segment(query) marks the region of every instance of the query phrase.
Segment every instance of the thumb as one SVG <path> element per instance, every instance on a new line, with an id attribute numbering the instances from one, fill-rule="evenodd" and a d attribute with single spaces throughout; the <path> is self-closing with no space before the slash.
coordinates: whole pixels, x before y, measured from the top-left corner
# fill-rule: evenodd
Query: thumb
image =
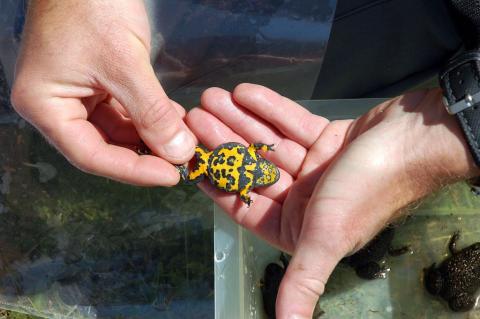
<path id="1" fill-rule="evenodd" d="M 349 250 L 344 250 L 336 251 L 327 247 L 315 241 L 306 239 L 298 242 L 298 246 L 283 278 L 280 286 L 277 298 L 276 307 L 277 318 L 286 319 L 301 319 L 312 318 L 316 303 L 324 291 L 326 283 L 330 275 L 340 260 Z"/>
<path id="2" fill-rule="evenodd" d="M 369 241 L 380 230 L 387 224 L 398 208 L 398 198 L 396 190 L 386 191 L 389 180 L 377 164 L 371 170 L 365 168 L 361 173 L 361 166 L 354 166 L 360 161 L 348 162 L 349 155 L 347 150 L 339 161 L 332 163 L 333 167 L 325 173 L 315 187 L 306 209 L 301 231 L 296 244 L 293 256 L 280 286 L 276 305 L 278 317 L 283 319 L 298 318 L 311 318 L 314 309 L 319 297 L 323 294 L 327 280 L 340 260 L 349 253 L 356 251 Z"/>
<path id="3" fill-rule="evenodd" d="M 181 117 L 175 106 L 175 102 L 171 101 L 166 94 L 160 84 L 148 59 L 142 62 L 138 61 L 129 67 L 128 65 L 119 66 L 120 70 L 117 76 L 117 81 L 113 81 L 110 92 L 125 108 L 129 114 L 140 136 L 145 143 L 153 152 L 171 163 L 179 164 L 184 163 L 190 159 L 194 154 L 195 138 L 193 134 L 188 128 Z"/>

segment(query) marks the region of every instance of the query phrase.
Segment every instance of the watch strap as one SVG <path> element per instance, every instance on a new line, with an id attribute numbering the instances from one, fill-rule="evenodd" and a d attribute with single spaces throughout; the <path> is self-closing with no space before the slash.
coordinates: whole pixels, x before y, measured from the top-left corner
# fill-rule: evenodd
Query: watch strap
<path id="1" fill-rule="evenodd" d="M 467 140 L 476 165 L 480 167 L 480 51 L 466 51 L 451 60 L 440 74 L 440 81 L 444 94 L 447 111 L 452 114 L 455 114 Z"/>

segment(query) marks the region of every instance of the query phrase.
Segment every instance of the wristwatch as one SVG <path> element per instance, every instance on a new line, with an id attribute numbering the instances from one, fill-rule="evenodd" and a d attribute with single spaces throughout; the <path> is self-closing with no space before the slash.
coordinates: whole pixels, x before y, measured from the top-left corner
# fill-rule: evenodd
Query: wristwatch
<path id="1" fill-rule="evenodd" d="M 467 51 L 455 57 L 449 61 L 444 69 L 440 72 L 439 76 L 440 84 L 443 90 L 444 96 L 444 102 L 448 113 L 456 116 L 459 122 L 468 143 L 476 165 L 480 167 L 480 51 Z"/>
<path id="2" fill-rule="evenodd" d="M 439 78 L 440 84 L 443 90 L 445 107 L 448 113 L 456 116 L 467 141 L 475 162 L 478 167 L 480 167 L 480 51 L 475 50 L 473 51 L 467 51 L 451 59 L 440 73 Z M 480 196 L 480 178 L 475 178 L 469 181 L 473 193 Z"/>

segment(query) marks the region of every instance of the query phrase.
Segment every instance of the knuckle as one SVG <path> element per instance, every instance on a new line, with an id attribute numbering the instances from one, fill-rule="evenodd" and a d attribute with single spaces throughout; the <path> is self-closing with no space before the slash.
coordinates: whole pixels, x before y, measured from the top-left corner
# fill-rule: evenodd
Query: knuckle
<path id="1" fill-rule="evenodd" d="M 90 152 L 86 154 L 65 154 L 66 158 L 68 159 L 70 163 L 85 173 L 99 175 L 99 173 L 95 167 L 96 159 L 96 158 L 98 154 L 95 152 Z"/>
<path id="2" fill-rule="evenodd" d="M 243 91 L 247 91 L 253 89 L 255 89 L 256 88 L 251 85 L 253 84 L 247 83 L 240 83 L 235 87 L 233 91 L 235 95 L 236 94 L 241 93 Z"/>
<path id="3" fill-rule="evenodd" d="M 217 87 L 209 87 L 211 88 L 207 88 L 202 94 L 201 97 L 201 101 L 203 101 L 206 99 L 211 98 L 215 98 L 218 93 L 221 89 Z"/>
<path id="4" fill-rule="evenodd" d="M 329 122 L 328 120 L 317 115 L 313 114 L 310 111 L 306 110 L 299 118 L 297 128 L 299 132 L 305 132 L 302 138 L 302 144 L 308 148 L 312 147 L 315 143 L 320 137 L 324 128 L 326 127 Z"/>
<path id="5" fill-rule="evenodd" d="M 13 85 L 11 92 L 10 99 L 12 105 L 17 112 L 21 115 L 23 115 L 25 107 L 28 103 L 28 89 L 24 82 L 20 80 L 16 80 Z"/>
<path id="6" fill-rule="evenodd" d="M 118 158 L 116 159 L 112 157 L 109 160 L 105 155 L 105 149 L 99 145 L 83 150 L 84 152 L 64 154 L 71 164 L 73 165 L 83 172 L 89 174 L 101 176 L 122 182 L 127 182 L 131 184 L 135 184 L 133 177 L 138 164 L 138 162 L 136 161 L 124 163 Z"/>
<path id="7" fill-rule="evenodd" d="M 169 124 L 168 122 L 175 114 L 171 112 L 175 112 L 169 101 L 165 98 L 166 99 L 156 99 L 144 108 L 142 110 L 139 115 L 139 123 L 143 129 L 150 129 L 160 124 L 162 125 Z"/>
<path id="8" fill-rule="evenodd" d="M 324 293 L 325 287 L 325 282 L 322 280 L 314 276 L 310 276 L 306 273 L 305 276 L 302 276 L 301 280 L 295 282 L 296 289 L 302 294 L 307 297 L 312 299 L 316 299 Z"/>

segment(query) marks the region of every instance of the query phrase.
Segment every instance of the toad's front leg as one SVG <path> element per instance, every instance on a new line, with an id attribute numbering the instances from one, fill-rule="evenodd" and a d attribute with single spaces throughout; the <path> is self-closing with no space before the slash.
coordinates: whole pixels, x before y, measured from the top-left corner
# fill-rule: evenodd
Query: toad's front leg
<path id="1" fill-rule="evenodd" d="M 265 151 L 274 151 L 274 144 L 255 143 L 254 143 L 249 145 L 249 151 L 254 151 L 258 150 Z"/>
<path id="2" fill-rule="evenodd" d="M 456 312 L 464 312 L 470 310 L 475 306 L 476 298 L 467 294 L 468 293 L 462 293 L 457 296 L 456 296 L 449 300 L 449 305 L 452 310 Z"/>

